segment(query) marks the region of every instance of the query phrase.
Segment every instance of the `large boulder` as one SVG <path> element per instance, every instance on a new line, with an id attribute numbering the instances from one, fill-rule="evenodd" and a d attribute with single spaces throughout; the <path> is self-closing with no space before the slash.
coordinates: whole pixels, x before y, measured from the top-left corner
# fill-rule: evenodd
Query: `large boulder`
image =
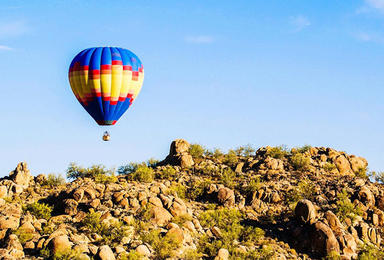
<path id="1" fill-rule="evenodd" d="M 54 237 L 49 243 L 49 247 L 51 250 L 53 254 L 59 254 L 67 252 L 70 250 L 72 245 L 70 241 L 69 240 L 67 235 L 59 235 L 61 236 Z"/>
<path id="2" fill-rule="evenodd" d="M 98 259 L 103 260 L 114 260 L 116 259 L 114 255 L 112 250 L 111 249 L 108 245 L 104 245 L 99 248 L 98 253 L 97 255 Z"/>
<path id="3" fill-rule="evenodd" d="M 22 162 L 17 165 L 16 169 L 9 174 L 11 180 L 15 183 L 22 186 L 23 188 L 27 188 L 29 185 L 30 180 L 33 178 L 30 173 L 30 172 L 27 167 L 27 163 L 26 162 Z"/>
<path id="4" fill-rule="evenodd" d="M 218 200 L 221 204 L 225 206 L 232 207 L 235 205 L 235 198 L 234 191 L 228 188 L 224 187 L 218 190 Z"/>
<path id="5" fill-rule="evenodd" d="M 311 248 L 312 252 L 318 255 L 325 256 L 329 255 L 332 252 L 339 253 L 340 249 L 339 244 L 335 236 L 330 227 L 325 224 L 322 222 L 318 221 L 313 225 L 313 229 L 311 233 L 310 234 Z"/>
<path id="6" fill-rule="evenodd" d="M 172 215 L 165 209 L 163 207 L 159 207 L 155 206 L 150 209 L 151 218 L 151 222 L 159 226 L 164 226 L 172 219 Z"/>
<path id="7" fill-rule="evenodd" d="M 365 206 L 369 208 L 374 206 L 375 204 L 375 198 L 373 194 L 370 189 L 366 186 L 362 186 L 358 194 L 359 199 Z"/>
<path id="8" fill-rule="evenodd" d="M 166 159 L 159 163 L 158 165 L 167 165 L 167 164 L 176 166 L 180 166 L 183 168 L 188 168 L 194 165 L 194 162 L 192 157 L 189 153 L 189 149 L 190 145 L 186 140 L 182 139 L 175 139 L 171 144 L 170 148 L 170 152 Z"/>
<path id="9" fill-rule="evenodd" d="M 338 155 L 334 160 L 333 162 L 338 170 L 340 174 L 351 174 L 353 173 L 348 160 L 344 155 Z"/>
<path id="10" fill-rule="evenodd" d="M 300 200 L 297 204 L 295 210 L 295 215 L 296 219 L 305 223 L 314 223 L 315 219 L 316 219 L 317 213 L 315 208 L 311 201 L 304 199 L 305 200 Z"/>
<path id="11" fill-rule="evenodd" d="M 368 163 L 366 159 L 362 157 L 357 157 L 353 155 L 352 154 L 349 158 L 349 163 L 350 161 L 351 168 L 353 172 L 357 172 L 361 169 L 366 169 L 368 165 Z"/>

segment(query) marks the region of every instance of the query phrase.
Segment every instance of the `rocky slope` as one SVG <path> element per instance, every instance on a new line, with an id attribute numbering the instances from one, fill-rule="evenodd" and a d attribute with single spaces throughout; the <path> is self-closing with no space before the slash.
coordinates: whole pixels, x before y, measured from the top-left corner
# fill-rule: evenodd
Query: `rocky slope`
<path id="1" fill-rule="evenodd" d="M 198 145 L 190 145 L 184 140 L 178 139 L 171 144 L 170 153 L 164 161 L 129 165 L 119 168 L 119 175 L 115 176 L 101 166 L 86 168 L 70 165 L 67 175 L 73 182 L 64 183 L 58 178 L 41 174 L 35 177 L 31 175 L 26 163 L 21 163 L 6 177 L 0 180 L 0 259 L 215 259 L 384 259 L 382 236 L 384 223 L 384 185 L 370 182 L 366 172 L 368 164 L 365 159 L 327 148 L 305 147 L 289 150 L 282 147 L 265 147 L 254 151 L 247 146 L 224 154 L 217 150 L 208 152 Z"/>

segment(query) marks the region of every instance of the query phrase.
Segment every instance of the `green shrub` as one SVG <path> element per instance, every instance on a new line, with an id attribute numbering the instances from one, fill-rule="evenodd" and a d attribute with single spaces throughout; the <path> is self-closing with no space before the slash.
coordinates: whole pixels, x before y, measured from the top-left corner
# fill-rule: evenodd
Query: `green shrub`
<path id="1" fill-rule="evenodd" d="M 305 153 L 310 151 L 311 147 L 310 145 L 305 145 L 301 147 L 297 147 L 296 150 L 298 153 Z"/>
<path id="2" fill-rule="evenodd" d="M 169 165 L 167 165 L 167 166 L 156 174 L 156 177 L 162 179 L 173 179 L 177 177 L 178 175 L 178 174 L 177 170 L 173 167 Z"/>
<path id="3" fill-rule="evenodd" d="M 51 208 L 48 204 L 35 202 L 31 204 L 29 204 L 25 207 L 24 208 L 25 211 L 28 211 L 38 219 L 44 219 L 48 220 L 51 217 L 52 207 Z"/>
<path id="4" fill-rule="evenodd" d="M 336 166 L 332 163 L 327 162 L 323 165 L 323 169 L 327 172 L 331 172 L 336 169 Z"/>
<path id="5" fill-rule="evenodd" d="M 34 234 L 30 232 L 27 232 L 25 229 L 19 228 L 17 230 L 13 231 L 13 234 L 17 235 L 20 242 L 23 245 L 27 242 L 34 238 Z"/>
<path id="6" fill-rule="evenodd" d="M 135 250 L 131 250 L 127 253 L 123 253 L 119 256 L 118 260 L 142 260 L 146 259 L 146 258 Z"/>
<path id="7" fill-rule="evenodd" d="M 120 167 L 118 171 L 119 174 L 126 174 L 129 180 L 134 180 L 142 182 L 152 182 L 154 178 L 154 170 L 146 165 L 145 163 L 140 163 L 142 164 L 132 164 L 125 166 Z"/>
<path id="8" fill-rule="evenodd" d="M 137 170 L 139 166 L 146 166 L 148 165 L 144 162 L 140 163 L 129 163 L 128 165 L 120 166 L 117 171 L 119 175 L 127 175 L 133 173 Z"/>
<path id="9" fill-rule="evenodd" d="M 98 233 L 102 238 L 103 242 L 110 245 L 115 243 L 119 243 L 124 236 L 127 236 L 128 231 L 121 221 L 111 223 L 107 223 L 100 221 L 101 213 L 96 212 L 91 208 L 89 212 L 86 216 L 82 221 L 81 224 L 85 228 L 92 233 Z"/>
<path id="10" fill-rule="evenodd" d="M 83 177 L 95 178 L 96 176 L 103 175 L 109 175 L 114 173 L 114 171 L 110 169 L 111 170 L 106 169 L 105 166 L 101 165 L 92 165 L 91 167 L 85 168 L 82 167 L 75 164 L 76 163 L 71 163 L 66 172 L 68 180 L 69 179 L 75 179 L 80 177 L 85 178 Z"/>
<path id="11" fill-rule="evenodd" d="M 247 197 L 252 196 L 254 192 L 258 191 L 262 186 L 261 179 L 260 181 L 260 176 L 256 176 L 256 177 L 250 180 L 248 184 L 243 190 L 243 191 Z"/>
<path id="12" fill-rule="evenodd" d="M 60 175 L 56 175 L 52 173 L 51 173 L 49 174 L 48 174 L 47 178 L 42 184 L 43 186 L 47 186 L 51 187 L 58 186 L 64 184 L 65 184 L 65 179 L 59 174 Z"/>
<path id="13" fill-rule="evenodd" d="M 82 259 L 80 256 L 81 252 L 78 250 L 76 250 L 72 249 L 60 252 L 57 252 L 53 255 L 49 248 L 45 247 L 44 248 L 40 250 L 40 256 L 44 258 L 44 259 L 61 260 L 80 260 Z"/>
<path id="14" fill-rule="evenodd" d="M 251 145 L 247 145 L 245 146 L 241 146 L 235 149 L 235 154 L 236 152 L 237 156 L 241 156 L 248 157 L 252 155 L 255 151 L 255 150 Z"/>
<path id="15" fill-rule="evenodd" d="M 273 147 L 267 150 L 266 155 L 269 156 L 270 156 L 276 159 L 282 159 L 288 155 L 289 153 L 287 147 L 283 145 L 279 146 Z"/>
<path id="16" fill-rule="evenodd" d="M 349 218 L 353 221 L 357 216 L 361 216 L 363 212 L 362 211 L 359 207 L 354 205 L 349 198 L 349 196 L 346 190 L 344 188 L 342 192 L 337 194 L 337 199 L 336 206 L 337 206 L 336 210 L 336 214 L 339 218 L 342 222 L 343 221 L 347 218 Z"/>
<path id="17" fill-rule="evenodd" d="M 379 183 L 384 184 L 384 172 L 373 172 L 370 174 L 374 177 L 375 181 Z"/>
<path id="18" fill-rule="evenodd" d="M 205 191 L 210 184 L 210 181 L 208 180 L 192 180 L 189 185 L 186 195 L 187 198 L 193 200 L 198 200 L 202 198 L 204 194 Z"/>
<path id="19" fill-rule="evenodd" d="M 356 177 L 367 179 L 368 178 L 367 171 L 368 173 L 368 169 L 367 168 L 363 168 L 362 167 L 358 168 L 358 170 L 354 172 Z"/>
<path id="20" fill-rule="evenodd" d="M 168 189 L 168 194 L 170 194 L 174 196 L 176 196 L 183 199 L 186 198 L 187 187 L 181 183 L 173 182 L 169 188 Z"/>
<path id="21" fill-rule="evenodd" d="M 227 154 L 224 155 L 224 160 L 223 162 L 231 167 L 235 167 L 238 162 L 238 158 L 236 152 L 233 150 L 229 150 Z"/>
<path id="22" fill-rule="evenodd" d="M 189 148 L 189 151 L 190 155 L 195 159 L 204 157 L 203 156 L 205 151 L 204 147 L 199 144 L 191 144 Z"/>
<path id="23" fill-rule="evenodd" d="M 184 251 L 181 257 L 181 259 L 188 260 L 198 260 L 202 259 L 203 255 L 202 253 L 198 252 L 198 250 L 196 249 L 188 249 Z"/>
<path id="24" fill-rule="evenodd" d="M 372 244 L 370 244 L 364 243 L 363 247 L 359 249 L 361 250 L 360 251 L 358 257 L 359 260 L 369 260 L 384 259 L 384 251 Z"/>
<path id="25" fill-rule="evenodd" d="M 193 220 L 192 219 L 192 217 L 188 214 L 183 214 L 178 216 L 177 216 L 173 218 L 172 222 L 180 226 L 182 226 L 185 222 Z"/>
<path id="26" fill-rule="evenodd" d="M 299 181 L 298 185 L 292 189 L 287 193 L 287 201 L 292 204 L 295 205 L 299 200 L 306 199 L 313 201 L 315 193 L 316 192 L 315 187 L 311 181 L 307 178 L 303 178 L 303 179 Z"/>
<path id="27" fill-rule="evenodd" d="M 174 234 L 170 233 L 162 234 L 160 230 L 156 229 L 152 229 L 149 233 L 145 233 L 141 234 L 141 240 L 145 243 L 147 243 L 151 245 L 154 250 L 156 255 L 158 259 L 164 259 L 170 257 L 174 257 L 175 255 L 175 250 L 179 248 L 181 245 L 182 241 L 179 240 Z"/>
<path id="28" fill-rule="evenodd" d="M 152 168 L 156 167 L 159 162 L 160 161 L 153 158 L 150 158 L 147 162 L 147 166 Z"/>
<path id="29" fill-rule="evenodd" d="M 240 251 L 238 250 L 233 252 L 231 259 L 236 260 L 250 259 L 261 260 L 270 260 L 275 259 L 275 252 L 276 252 L 271 245 L 264 245 L 262 248 L 248 251 Z"/>
<path id="30" fill-rule="evenodd" d="M 336 251 L 332 250 L 334 251 L 332 251 L 327 255 L 325 259 L 328 260 L 337 260 L 341 259 L 341 258 L 340 254 Z"/>
<path id="31" fill-rule="evenodd" d="M 199 215 L 200 224 L 205 228 L 211 228 L 215 226 L 219 228 L 221 233 L 220 239 L 216 239 L 208 236 L 209 235 L 202 235 L 199 240 L 198 247 L 200 252 L 206 254 L 210 257 L 215 256 L 220 248 L 227 248 L 232 255 L 237 246 L 236 241 L 248 243 L 251 242 L 255 243 L 264 236 L 264 232 L 259 228 L 243 226 L 241 223 L 243 219 L 243 215 L 240 211 L 236 209 L 221 208 L 214 210 L 206 210 Z"/>
<path id="32" fill-rule="evenodd" d="M 295 153 L 290 159 L 291 163 L 295 170 L 304 171 L 308 169 L 310 165 L 310 159 L 309 157 L 304 155 L 301 153 Z"/>
<path id="33" fill-rule="evenodd" d="M 233 170 L 229 168 L 225 168 L 222 172 L 220 177 L 221 179 L 221 183 L 225 186 L 229 188 L 234 188 L 235 184 L 235 180 L 236 174 Z"/>
<path id="34" fill-rule="evenodd" d="M 101 183 L 105 184 L 114 183 L 118 181 L 118 179 L 114 174 L 108 175 L 110 176 L 103 174 L 99 174 L 101 175 L 96 175 L 95 178 L 95 182 L 97 183 Z"/>

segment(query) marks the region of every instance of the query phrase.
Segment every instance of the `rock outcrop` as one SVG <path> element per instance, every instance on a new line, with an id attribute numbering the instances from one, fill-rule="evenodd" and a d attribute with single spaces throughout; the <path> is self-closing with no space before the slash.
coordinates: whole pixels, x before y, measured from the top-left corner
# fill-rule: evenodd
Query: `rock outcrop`
<path id="1" fill-rule="evenodd" d="M 383 246 L 384 216 L 384 186 L 370 181 L 364 174 L 368 164 L 365 159 L 329 148 L 319 147 L 305 147 L 289 151 L 281 147 L 264 147 L 252 152 L 241 149 L 224 154 L 217 150 L 213 152 L 193 151 L 187 141 L 179 139 L 172 142 L 169 155 L 157 165 L 141 166 L 140 171 L 114 176 L 95 168 L 82 169 L 77 179 L 67 183 L 59 183 L 43 174 L 32 177 L 26 163 L 20 163 L 10 175 L 0 179 L 0 259 L 45 259 L 53 257 L 67 259 L 213 259 L 220 260 L 233 259 L 322 259 L 326 257 L 337 259 L 354 259 L 369 254 L 384 260 Z"/>

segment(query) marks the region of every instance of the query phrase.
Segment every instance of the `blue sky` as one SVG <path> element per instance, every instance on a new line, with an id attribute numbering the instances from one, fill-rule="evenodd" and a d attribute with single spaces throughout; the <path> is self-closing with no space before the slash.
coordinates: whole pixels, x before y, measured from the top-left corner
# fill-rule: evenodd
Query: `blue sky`
<path id="1" fill-rule="evenodd" d="M 0 4 L 0 85 L 2 100 L 0 107 L 2 114 L 0 154 L 0 176 L 8 174 L 19 161 L 27 161 L 33 174 L 46 173 L 64 173 L 70 161 L 86 166 L 100 163 L 110 167 L 117 167 L 132 161 L 142 161 L 153 157 L 160 159 L 166 157 L 172 139 L 184 138 L 193 143 L 200 143 L 210 148 L 218 147 L 225 150 L 249 143 L 256 147 L 285 144 L 291 147 L 307 144 L 315 146 L 328 146 L 367 158 L 371 170 L 384 170 L 383 105 L 384 67 L 384 0 L 260 1 L 253 0 L 225 1 L 202 0 L 198 1 L 86 1 L 82 0 L 40 1 L 2 0 Z M 140 57 L 144 65 L 146 75 L 142 91 L 133 105 L 114 127 L 108 128 L 112 136 L 112 142 L 102 142 L 100 138 L 105 128 L 99 127 L 78 103 L 71 91 L 67 77 L 67 71 L 71 60 L 80 50 L 94 46 L 118 46 L 130 49 Z"/>

